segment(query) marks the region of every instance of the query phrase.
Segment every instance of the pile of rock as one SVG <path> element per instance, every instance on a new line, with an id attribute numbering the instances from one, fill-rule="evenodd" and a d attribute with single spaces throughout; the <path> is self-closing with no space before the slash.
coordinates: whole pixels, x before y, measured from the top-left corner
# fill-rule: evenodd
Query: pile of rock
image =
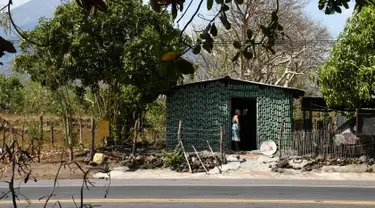
<path id="1" fill-rule="evenodd" d="M 164 168 L 168 168 L 174 171 L 179 172 L 189 172 L 189 168 L 185 158 L 181 159 L 178 164 L 168 166 L 165 161 L 166 159 L 163 155 L 159 153 L 160 154 L 145 154 L 134 156 L 136 157 L 130 155 L 123 158 L 122 165 L 127 167 L 130 169 L 149 169 Z M 219 163 L 211 153 L 211 155 L 202 153 L 198 153 L 205 167 L 208 171 L 214 168 Z M 188 153 L 188 159 L 193 172 L 205 172 L 205 170 L 195 153 Z"/>
<path id="2" fill-rule="evenodd" d="M 322 157 L 318 157 L 314 159 L 309 158 L 295 157 L 284 158 L 282 159 L 278 162 L 273 165 L 270 165 L 271 171 L 275 172 L 279 172 L 283 169 L 290 169 L 306 171 L 311 171 L 315 169 L 319 169 L 323 167 L 324 166 L 343 166 L 357 164 L 365 164 L 369 166 L 374 165 L 375 163 L 374 157 L 369 159 L 365 156 L 362 156 L 358 158 L 329 158 L 325 159 Z"/>
<path id="3" fill-rule="evenodd" d="M 125 156 L 124 160 L 122 161 L 122 165 L 125 166 L 129 167 L 129 169 L 152 169 L 159 168 L 163 167 L 164 164 L 162 155 L 160 154 L 145 154 L 143 155 L 131 156 Z"/>
<path id="4" fill-rule="evenodd" d="M 205 172 L 205 169 L 206 168 L 209 172 L 209 170 L 214 168 L 219 165 L 220 165 L 219 158 L 214 156 L 211 154 L 199 153 L 199 156 L 203 163 L 205 167 L 205 168 L 204 168 L 199 159 L 195 153 L 188 153 L 188 158 L 191 168 L 194 173 L 199 172 Z M 175 166 L 168 167 L 172 170 L 179 172 L 189 172 L 189 168 L 187 163 L 184 159 L 179 165 Z"/>

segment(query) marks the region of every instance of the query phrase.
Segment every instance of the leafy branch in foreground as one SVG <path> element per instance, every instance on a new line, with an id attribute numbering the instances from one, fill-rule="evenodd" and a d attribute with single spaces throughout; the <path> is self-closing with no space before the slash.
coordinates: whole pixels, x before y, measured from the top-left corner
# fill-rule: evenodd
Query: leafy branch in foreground
<path id="1" fill-rule="evenodd" d="M 15 187 L 15 174 L 17 173 L 24 178 L 20 183 L 28 183 L 31 177 L 35 183 L 37 180 L 32 174 L 32 162 L 33 158 L 29 153 L 30 146 L 23 151 L 22 148 L 17 141 L 12 132 L 7 136 L 12 136 L 13 140 L 9 146 L 5 143 L 5 153 L 1 154 L 0 159 L 4 163 L 6 162 L 6 158 L 8 158 L 10 165 L 12 173 L 10 181 L 5 181 L 9 186 L 9 191 L 0 194 L 0 200 L 6 198 L 10 195 L 11 197 L 13 208 L 17 208 L 17 203 L 21 197 L 25 199 L 31 205 L 31 200 L 21 193 L 21 187 Z M 90 172 L 96 171 L 106 173 L 108 174 L 108 182 L 104 197 L 105 198 L 107 197 L 110 189 L 111 179 L 109 171 L 105 168 L 98 167 L 94 168 L 90 168 L 86 170 L 81 167 L 81 165 L 76 162 L 67 162 L 62 159 L 64 155 L 61 155 L 61 162 L 54 179 L 53 185 L 50 192 L 47 196 L 43 196 L 39 198 L 39 202 L 40 201 L 45 198 L 44 208 L 47 207 L 48 204 L 55 195 L 56 187 L 58 183 L 58 177 L 62 168 L 66 168 L 71 169 L 74 165 L 81 171 L 83 175 L 82 180 L 82 184 L 80 190 L 79 206 L 77 205 L 75 200 L 72 195 L 72 200 L 76 205 L 77 208 L 90 207 L 94 207 L 99 205 L 84 204 L 84 189 L 89 190 L 89 187 L 95 187 L 95 184 L 89 180 L 88 176 Z M 54 206 L 58 205 L 60 208 L 63 205 L 57 200 L 54 204 Z"/>
<path id="2" fill-rule="evenodd" d="M 181 31 L 180 42 L 184 44 L 196 54 L 200 52 L 202 48 L 209 52 L 211 52 L 214 46 L 214 39 L 217 35 L 215 20 L 218 19 L 228 31 L 232 28 L 232 23 L 228 20 L 227 13 L 231 8 L 238 7 L 244 3 L 244 0 L 215 0 L 200 0 L 198 7 L 184 27 L 185 28 Z M 234 41 L 233 45 L 237 50 L 233 60 L 236 61 L 241 53 L 245 58 L 250 59 L 255 57 L 254 48 L 256 45 L 260 45 L 275 54 L 275 52 L 273 47 L 278 39 L 288 37 L 283 32 L 283 27 L 279 24 L 278 11 L 279 0 L 275 0 L 275 7 L 270 9 L 272 12 L 269 24 L 259 26 L 263 33 L 263 37 L 259 39 L 254 38 L 252 29 L 247 31 L 248 39 L 244 42 Z M 196 17 L 204 2 L 206 2 L 206 9 L 211 10 L 215 5 L 221 7 L 212 20 L 210 20 L 205 30 L 201 32 L 200 36 L 196 41 L 193 47 L 182 38 L 185 31 Z M 319 0 L 318 8 L 328 14 L 341 13 L 343 8 L 349 9 L 349 3 L 355 1 L 355 8 L 359 13 L 362 9 L 364 7 L 370 4 L 375 5 L 373 0 Z M 170 14 L 173 20 L 175 20 L 180 12 L 184 17 L 190 8 L 192 0 L 185 9 L 185 0 L 151 0 L 150 3 L 152 9 L 156 12 L 163 13 L 170 7 Z M 102 1 L 104 0 L 74 0 L 82 8 L 82 12 L 85 14 L 86 18 L 98 18 L 95 16 L 98 11 L 109 14 L 108 2 L 112 2 L 112 0 Z M 4 56 L 4 52 L 15 53 L 16 51 L 12 43 L 0 37 L 0 57 Z M 8 4 L 3 7 L 0 11 L 8 8 L 8 14 L 11 24 L 19 35 L 24 39 L 34 44 L 39 45 L 39 44 L 29 39 L 23 35 L 12 19 L 10 7 L 12 4 L 12 0 L 9 0 Z M 187 52 L 187 50 L 179 55 L 180 56 Z"/>

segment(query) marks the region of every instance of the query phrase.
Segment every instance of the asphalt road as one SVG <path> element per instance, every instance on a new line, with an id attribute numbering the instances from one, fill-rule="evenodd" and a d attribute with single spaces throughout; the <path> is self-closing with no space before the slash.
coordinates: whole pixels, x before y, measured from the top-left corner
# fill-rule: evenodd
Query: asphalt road
<path id="1" fill-rule="evenodd" d="M 106 182 L 102 180 L 98 180 L 95 187 L 84 191 L 84 204 L 100 205 L 103 207 L 144 207 L 151 208 L 162 207 L 171 208 L 177 207 L 181 208 L 188 207 L 216 208 L 221 207 L 280 208 L 295 208 L 299 207 L 316 208 L 330 208 L 337 207 L 344 208 L 375 207 L 375 182 L 357 181 L 307 181 L 255 180 L 120 180 L 112 181 L 106 199 L 104 196 L 107 190 Z M 40 181 L 35 183 L 24 184 L 20 183 L 20 196 L 21 200 L 18 207 L 42 207 L 46 199 L 45 197 L 38 201 L 41 197 L 46 196 L 51 192 L 51 187 L 52 181 Z M 81 180 L 72 180 L 70 181 L 61 181 L 56 188 L 48 207 L 51 207 L 56 201 L 60 201 L 64 207 L 76 207 L 72 202 L 73 196 L 79 204 Z M 0 208 L 8 207 L 12 207 L 10 197 L 0 200 Z M 0 184 L 0 192 L 7 192 L 9 189 L 6 184 Z M 31 205 L 22 199 L 22 195 L 27 196 L 31 201 Z"/>

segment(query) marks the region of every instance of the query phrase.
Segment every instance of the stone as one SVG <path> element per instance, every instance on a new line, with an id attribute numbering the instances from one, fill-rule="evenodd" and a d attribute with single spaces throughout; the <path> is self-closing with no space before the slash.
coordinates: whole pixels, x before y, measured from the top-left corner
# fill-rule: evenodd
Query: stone
<path id="1" fill-rule="evenodd" d="M 148 157 L 148 161 L 155 162 L 157 159 L 157 157 L 151 155 L 151 156 Z"/>
<path id="2" fill-rule="evenodd" d="M 285 160 L 281 160 L 277 165 L 278 168 L 287 168 L 289 164 L 289 161 Z"/>
<path id="3" fill-rule="evenodd" d="M 324 161 L 324 156 L 322 155 L 318 155 L 317 160 L 322 161 Z"/>
<path id="4" fill-rule="evenodd" d="M 93 162 L 94 162 L 99 165 L 100 165 L 104 162 L 105 158 L 105 155 L 102 153 L 95 153 L 94 157 L 93 158 Z"/>
<path id="5" fill-rule="evenodd" d="M 374 158 L 370 158 L 367 163 L 369 165 L 373 165 L 375 162 Z"/>
<path id="6" fill-rule="evenodd" d="M 278 172 L 278 168 L 274 167 L 272 167 L 271 172 Z"/>
<path id="7" fill-rule="evenodd" d="M 91 162 L 90 160 L 89 165 L 95 167 L 99 165 L 95 162 L 93 161 L 92 160 Z"/>
<path id="8" fill-rule="evenodd" d="M 359 158 L 359 159 L 361 163 L 366 163 L 367 161 L 367 156 L 363 155 Z"/>

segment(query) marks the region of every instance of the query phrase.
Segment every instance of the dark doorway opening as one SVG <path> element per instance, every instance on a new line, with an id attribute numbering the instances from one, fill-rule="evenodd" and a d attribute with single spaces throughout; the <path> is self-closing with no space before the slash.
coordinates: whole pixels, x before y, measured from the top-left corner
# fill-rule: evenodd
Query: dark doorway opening
<path id="1" fill-rule="evenodd" d="M 240 138 L 241 142 L 239 144 L 239 149 L 242 151 L 247 151 L 256 150 L 257 148 L 257 120 L 256 112 L 257 112 L 256 102 L 256 98 L 231 98 L 231 123 L 233 118 L 235 110 L 238 109 L 241 111 L 241 115 L 239 118 L 240 128 L 241 126 L 240 134 Z M 234 145 L 232 143 L 232 149 L 234 149 Z"/>

